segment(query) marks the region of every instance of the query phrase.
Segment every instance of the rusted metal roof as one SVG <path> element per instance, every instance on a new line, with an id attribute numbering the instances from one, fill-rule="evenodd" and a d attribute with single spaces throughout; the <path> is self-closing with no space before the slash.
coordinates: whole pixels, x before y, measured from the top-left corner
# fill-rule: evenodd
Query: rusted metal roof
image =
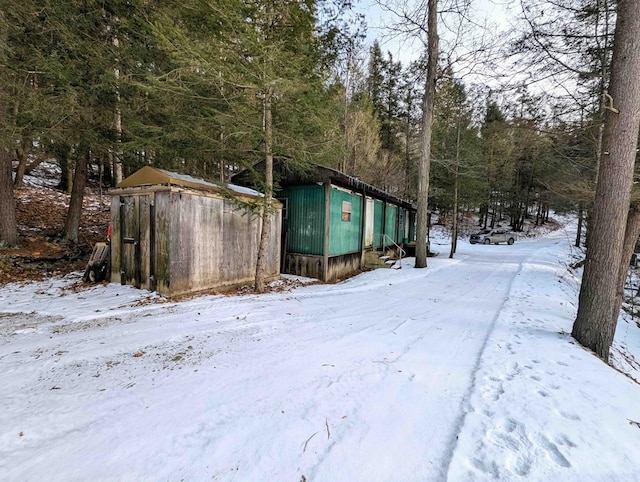
<path id="1" fill-rule="evenodd" d="M 368 195 L 375 199 L 383 200 L 403 207 L 412 211 L 416 211 L 416 206 L 412 203 L 374 186 L 366 183 L 355 177 L 346 174 L 335 169 L 316 164 L 310 164 L 305 168 L 296 168 L 288 165 L 278 158 L 274 163 L 274 178 L 282 188 L 294 185 L 329 182 L 334 185 L 341 186 Z M 253 186 L 255 173 L 264 173 L 264 160 L 252 166 L 254 167 L 243 171 L 231 177 L 233 181 L 242 185 Z"/>

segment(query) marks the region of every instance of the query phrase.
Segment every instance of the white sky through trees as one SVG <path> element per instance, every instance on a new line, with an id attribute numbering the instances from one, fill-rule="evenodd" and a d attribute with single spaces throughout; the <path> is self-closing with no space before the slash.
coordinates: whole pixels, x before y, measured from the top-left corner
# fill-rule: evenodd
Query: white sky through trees
<path id="1" fill-rule="evenodd" d="M 361 0 L 356 5 L 356 11 L 365 15 L 367 26 L 367 36 L 366 41 L 369 46 L 377 39 L 383 52 L 390 52 L 396 60 L 400 60 L 404 66 L 417 59 L 425 49 L 421 41 L 408 35 L 394 32 L 393 26 L 401 20 L 389 10 L 399 10 L 401 5 L 414 5 L 418 2 L 405 2 L 394 0 L 380 2 L 373 0 Z M 472 0 L 468 24 L 475 23 L 479 27 L 475 30 L 482 30 L 481 26 L 486 26 L 489 35 L 508 29 L 513 14 L 509 7 L 510 2 L 495 2 L 491 0 Z M 442 28 L 439 31 L 440 36 L 452 42 L 454 36 L 452 32 Z"/>

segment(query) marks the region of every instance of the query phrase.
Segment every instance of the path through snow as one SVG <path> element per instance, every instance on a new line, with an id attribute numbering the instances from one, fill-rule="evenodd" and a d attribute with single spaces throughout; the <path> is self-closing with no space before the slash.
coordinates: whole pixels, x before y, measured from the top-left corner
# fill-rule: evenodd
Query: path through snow
<path id="1" fill-rule="evenodd" d="M 562 263 L 569 248 L 567 234 L 560 232 L 543 240 L 518 242 L 512 246 L 473 246 L 461 241 L 456 259 L 434 258 L 427 269 L 382 270 L 366 273 L 340 284 L 311 286 L 286 293 L 238 297 L 206 296 L 180 302 L 147 302 L 148 293 L 116 285 L 100 286 L 74 293 L 66 281 L 7 286 L 0 291 L 0 370 L 3 388 L 0 398 L 0 480 L 274 480 L 307 481 L 488 480 L 640 480 L 640 432 L 627 419 L 639 420 L 640 387 L 574 344 L 568 335 L 574 315 L 577 286 Z"/>

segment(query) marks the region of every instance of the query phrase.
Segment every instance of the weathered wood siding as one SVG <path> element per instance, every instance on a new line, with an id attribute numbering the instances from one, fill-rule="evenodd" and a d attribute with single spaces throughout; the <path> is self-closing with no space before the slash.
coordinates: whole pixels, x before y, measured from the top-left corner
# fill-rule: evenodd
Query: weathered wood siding
<path id="1" fill-rule="evenodd" d="M 119 223 L 120 216 L 119 212 L 120 206 L 120 196 L 116 195 L 112 195 L 111 202 L 110 217 L 112 226 L 111 237 L 111 282 L 120 283 L 121 279 L 120 273 L 121 269 L 121 248 L 115 249 L 114 246 L 120 246 L 121 241 L 120 222 Z"/>
<path id="2" fill-rule="evenodd" d="M 111 281 L 147 289 L 153 289 L 151 276 L 153 259 L 152 255 L 153 247 L 151 240 L 152 236 L 151 228 L 154 193 L 139 194 L 113 195 L 111 203 L 112 237 L 111 242 L 111 262 L 112 268 Z"/>
<path id="3" fill-rule="evenodd" d="M 285 259 L 284 267 L 283 271 L 286 273 L 323 280 L 323 264 L 324 256 L 319 256 L 291 253 L 287 253 Z"/>
<path id="4" fill-rule="evenodd" d="M 112 281 L 158 291 L 162 295 L 171 296 L 250 282 L 254 279 L 261 225 L 260 214 L 252 214 L 248 208 L 222 196 L 177 188 L 156 189 L 146 191 L 130 188 L 112 197 Z M 269 248 L 267 256 L 267 278 L 279 276 L 280 249 L 281 210 L 278 203 L 272 216 Z"/>
<path id="5" fill-rule="evenodd" d="M 151 235 L 150 231 L 151 225 L 151 214 L 153 202 L 153 193 L 149 193 L 151 194 L 138 196 L 138 224 L 139 228 L 138 237 L 138 245 L 136 248 L 138 259 L 138 265 L 139 287 L 146 289 L 151 289 L 150 266 L 151 268 L 151 254 L 153 251 L 151 244 Z"/>
<path id="6" fill-rule="evenodd" d="M 352 253 L 343 255 L 330 257 L 329 260 L 328 275 L 326 281 L 337 281 L 345 278 L 347 274 L 352 274 L 362 267 L 362 258 L 360 253 Z"/>
<path id="7" fill-rule="evenodd" d="M 155 265 L 156 291 L 161 294 L 170 293 L 170 267 L 170 251 L 172 232 L 172 218 L 171 203 L 172 195 L 171 191 L 166 190 L 155 193 Z"/>
<path id="8" fill-rule="evenodd" d="M 139 207 L 139 196 L 124 196 L 120 198 L 121 236 L 121 257 L 122 261 L 121 272 L 122 281 L 126 284 L 140 287 L 137 274 L 138 258 L 137 250 L 139 237 L 139 215 L 138 211 Z"/>
<path id="9" fill-rule="evenodd" d="M 170 198 L 170 219 L 169 223 L 170 239 L 170 292 L 174 295 L 205 289 L 216 285 L 220 280 L 219 269 L 224 251 L 222 243 L 222 214 L 223 200 L 219 198 L 193 195 L 185 192 L 172 192 Z"/>
<path id="10" fill-rule="evenodd" d="M 360 252 L 343 255 L 328 257 L 328 265 L 325 276 L 323 266 L 324 258 L 321 256 L 294 254 L 287 254 L 285 259 L 284 272 L 301 276 L 316 278 L 326 282 L 331 282 L 343 279 L 348 275 L 353 273 L 364 266 Z"/>
<path id="11" fill-rule="evenodd" d="M 220 277 L 226 282 L 231 281 L 240 273 L 242 278 L 251 279 L 255 274 L 255 270 L 262 219 L 258 213 L 251 213 L 228 200 L 224 200 L 223 211 L 224 224 L 222 245 L 224 249 L 221 260 L 221 270 Z"/>

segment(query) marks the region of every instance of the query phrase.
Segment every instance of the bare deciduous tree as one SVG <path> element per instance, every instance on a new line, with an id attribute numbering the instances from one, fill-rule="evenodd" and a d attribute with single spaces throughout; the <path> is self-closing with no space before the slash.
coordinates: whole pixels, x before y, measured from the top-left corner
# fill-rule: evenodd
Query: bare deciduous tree
<path id="1" fill-rule="evenodd" d="M 416 249 L 416 255 L 415 268 L 422 268 L 427 266 L 428 199 L 429 181 L 429 173 L 431 157 L 431 142 L 432 130 L 438 55 L 437 8 L 437 0 L 428 0 L 428 56 L 427 73 L 423 107 L 422 129 L 420 143 L 419 179 L 417 204 Z"/>

